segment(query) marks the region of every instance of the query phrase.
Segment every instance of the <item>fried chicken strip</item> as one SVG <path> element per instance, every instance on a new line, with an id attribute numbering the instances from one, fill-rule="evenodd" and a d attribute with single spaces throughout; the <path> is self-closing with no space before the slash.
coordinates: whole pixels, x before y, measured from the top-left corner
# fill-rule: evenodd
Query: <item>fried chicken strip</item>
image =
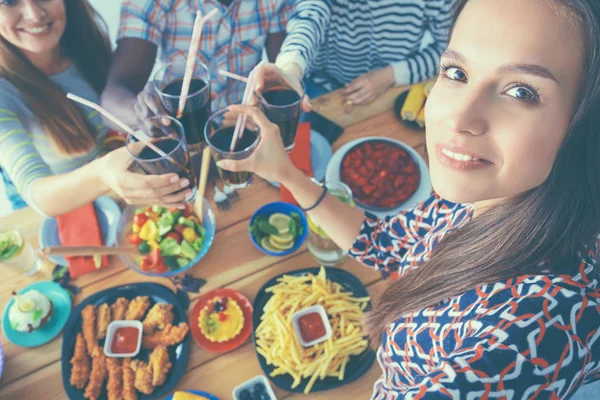
<path id="1" fill-rule="evenodd" d="M 163 384 L 169 371 L 173 364 L 170 361 L 168 351 L 166 346 L 160 345 L 154 349 L 149 358 L 149 365 L 152 371 L 152 385 L 155 387 L 159 386 Z"/>
<path id="2" fill-rule="evenodd" d="M 104 381 L 106 377 L 107 372 L 106 367 L 106 357 L 102 351 L 97 356 L 93 357 L 92 362 L 92 369 L 90 374 L 90 378 L 84 394 L 84 397 L 91 400 L 96 400 L 99 398 L 102 391 Z"/>
<path id="3" fill-rule="evenodd" d="M 150 366 L 146 363 L 139 360 L 133 360 L 131 363 L 131 367 L 135 372 L 135 380 L 134 385 L 136 389 L 142 393 L 149 395 L 154 391 L 154 387 L 152 384 L 152 371 Z"/>
<path id="4" fill-rule="evenodd" d="M 143 322 L 144 334 L 149 335 L 153 334 L 157 329 L 160 330 L 164 329 L 167 324 L 172 324 L 173 318 L 172 308 L 173 306 L 172 304 L 162 303 L 156 303 L 150 310 L 147 315 Z"/>
<path id="5" fill-rule="evenodd" d="M 110 358 L 110 357 L 106 359 L 106 364 L 108 375 L 107 390 L 108 396 L 108 400 L 122 400 L 123 378 L 123 372 L 121 364 L 121 359 L 117 358 Z"/>
<path id="6" fill-rule="evenodd" d="M 125 319 L 128 320 L 141 320 L 149 307 L 150 301 L 148 296 L 138 296 L 129 303 L 126 314 Z"/>
<path id="7" fill-rule="evenodd" d="M 96 309 L 97 337 L 98 340 L 103 339 L 106 337 L 107 330 L 109 325 L 111 321 L 111 308 L 107 303 L 103 303 Z"/>
<path id="8" fill-rule="evenodd" d="M 83 338 L 85 339 L 87 351 L 89 356 L 94 357 L 101 353 L 97 342 L 96 325 L 96 308 L 93 304 L 89 304 L 81 311 L 82 321 L 82 328 Z"/>
<path id="9" fill-rule="evenodd" d="M 137 393 L 135 387 L 135 372 L 131 367 L 132 358 L 124 358 L 122 366 L 123 378 L 122 396 L 123 400 L 137 400 Z"/>
<path id="10" fill-rule="evenodd" d="M 88 381 L 90 373 L 90 361 L 87 352 L 85 342 L 83 335 L 80 333 L 77 334 L 73 357 L 71 358 L 70 363 L 72 364 L 70 380 L 71 385 L 79 389 L 83 389 Z"/>
<path id="11" fill-rule="evenodd" d="M 187 323 L 183 322 L 179 326 L 175 326 L 168 324 L 162 331 L 158 331 L 151 335 L 143 336 L 142 343 L 143 348 L 148 349 L 154 349 L 160 345 L 169 346 L 180 343 L 185 337 L 189 329 Z"/>
<path id="12" fill-rule="evenodd" d="M 129 303 L 129 300 L 123 297 L 119 297 L 116 301 L 111 307 L 112 315 L 112 319 L 115 320 L 124 320 L 125 318 Z"/>

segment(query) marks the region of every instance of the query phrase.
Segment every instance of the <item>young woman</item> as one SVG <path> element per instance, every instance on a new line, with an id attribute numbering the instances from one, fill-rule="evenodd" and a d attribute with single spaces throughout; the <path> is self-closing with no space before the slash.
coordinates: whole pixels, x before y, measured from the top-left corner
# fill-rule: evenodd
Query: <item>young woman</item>
<path id="1" fill-rule="evenodd" d="M 189 191 L 180 189 L 188 186 L 188 182 L 174 175 L 144 176 L 128 172 L 132 160 L 125 148 L 113 151 L 98 159 L 108 132 L 97 113 L 75 104 L 66 98 L 65 93 L 70 92 L 97 103 L 106 82 L 110 60 L 110 45 L 105 33 L 96 23 L 98 16 L 86 0 L 0 0 L 0 170 L 5 190 L 5 201 L 0 203 L 0 214 L 22 207 L 27 203 L 46 215 L 58 215 L 79 207 L 112 190 L 131 203 L 154 203 L 181 206 Z"/>
<path id="2" fill-rule="evenodd" d="M 600 84 L 600 2 L 588 0 L 458 0 L 449 47 L 442 56 L 439 77 L 426 105 L 427 139 L 432 179 L 436 195 L 409 211 L 382 221 L 345 205 L 329 195 L 308 214 L 341 246 L 362 263 L 399 277 L 386 289 L 365 321 L 384 373 L 374 386 L 373 399 L 410 398 L 430 399 L 447 398 L 569 398 L 585 383 L 600 379 L 600 295 L 598 269 L 600 217 Z M 222 163 L 225 169 L 254 171 L 263 177 L 282 182 L 305 209 L 316 205 L 323 191 L 295 169 L 284 152 L 276 129 L 256 109 L 234 106 L 234 110 L 247 110 L 261 126 L 262 142 L 249 160 Z"/>

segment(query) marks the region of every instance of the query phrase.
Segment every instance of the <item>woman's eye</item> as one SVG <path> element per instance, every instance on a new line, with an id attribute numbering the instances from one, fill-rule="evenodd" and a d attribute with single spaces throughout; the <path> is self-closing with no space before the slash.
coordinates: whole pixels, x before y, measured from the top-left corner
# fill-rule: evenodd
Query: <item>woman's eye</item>
<path id="1" fill-rule="evenodd" d="M 0 1 L 0 5 L 10 7 L 14 6 L 19 1 L 17 0 L 2 0 L 4 1 Z"/>
<path id="2" fill-rule="evenodd" d="M 525 87 L 519 86 L 520 87 L 515 87 L 508 90 L 504 93 L 520 101 L 527 101 L 531 102 L 536 100 L 538 96 L 534 91 Z"/>
<path id="3" fill-rule="evenodd" d="M 444 73 L 445 77 L 452 80 L 464 82 L 467 80 L 467 77 L 463 70 L 459 68 L 455 67 L 449 67 L 445 68 Z"/>

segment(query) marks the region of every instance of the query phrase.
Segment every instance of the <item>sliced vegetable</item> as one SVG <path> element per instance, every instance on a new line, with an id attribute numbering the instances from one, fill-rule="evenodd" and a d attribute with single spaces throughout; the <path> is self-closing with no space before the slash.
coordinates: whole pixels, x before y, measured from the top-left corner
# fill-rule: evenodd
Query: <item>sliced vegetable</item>
<path id="1" fill-rule="evenodd" d="M 143 213 L 138 213 L 140 214 L 136 214 L 133 219 L 134 226 L 142 227 L 148 219 L 148 217 L 147 215 Z"/>
<path id="2" fill-rule="evenodd" d="M 127 235 L 127 242 L 136 246 L 139 246 L 140 242 L 141 244 L 143 240 L 141 238 L 138 234 L 132 234 L 134 233 Z"/>
<path id="3" fill-rule="evenodd" d="M 181 247 L 181 251 L 180 254 L 185 257 L 190 259 L 194 259 L 197 253 L 197 252 L 192 245 L 188 242 L 184 240 L 181 244 L 180 249 Z"/>
<path id="4" fill-rule="evenodd" d="M 202 248 L 204 243 L 204 238 L 202 237 L 195 240 L 192 245 L 195 250 L 199 252 Z"/>
<path id="5" fill-rule="evenodd" d="M 164 258 L 164 264 L 171 270 L 175 270 L 180 268 L 180 267 L 177 261 L 177 258 L 173 256 L 169 256 Z"/>
<path id="6" fill-rule="evenodd" d="M 149 220 L 144 223 L 144 224 L 141 229 L 139 235 L 140 238 L 147 241 L 154 240 L 157 238 L 158 234 L 158 229 L 154 221 L 150 220 Z"/>
<path id="7" fill-rule="evenodd" d="M 133 223 L 132 228 L 133 233 L 134 233 L 138 234 L 141 228 L 138 225 L 134 224 Z"/>
<path id="8" fill-rule="evenodd" d="M 159 248 L 159 243 L 155 240 L 149 240 L 147 242 L 151 249 L 155 249 Z"/>
<path id="9" fill-rule="evenodd" d="M 166 209 L 158 205 L 153 205 L 152 207 L 152 211 L 159 214 L 162 214 Z"/>
<path id="10" fill-rule="evenodd" d="M 183 225 L 187 227 L 194 228 L 194 222 L 185 217 L 180 217 L 177 222 L 179 223 L 177 224 Z"/>
<path id="11" fill-rule="evenodd" d="M 184 213 L 180 210 L 176 209 L 175 210 L 174 212 L 172 208 L 171 210 L 171 214 L 174 222 L 179 220 L 179 219 L 183 214 Z"/>
<path id="12" fill-rule="evenodd" d="M 198 223 L 195 224 L 196 231 L 199 237 L 204 237 L 206 233 L 206 230 L 202 224 Z"/>
<path id="13" fill-rule="evenodd" d="M 181 247 L 175 239 L 171 238 L 166 238 L 161 242 L 159 246 L 161 255 L 164 256 L 175 256 L 180 254 L 181 252 Z"/>
<path id="14" fill-rule="evenodd" d="M 165 219 L 161 218 L 156 223 L 158 230 L 158 234 L 159 236 L 163 236 L 167 234 L 172 228 L 172 221 L 169 221 L 169 219 Z"/>
<path id="15" fill-rule="evenodd" d="M 138 250 L 141 254 L 145 254 L 144 255 L 149 253 L 151 249 L 150 245 L 146 242 L 144 241 L 140 243 L 138 247 Z"/>
<path id="16" fill-rule="evenodd" d="M 151 267 L 152 263 L 150 259 L 148 258 L 143 258 L 140 262 L 140 269 L 143 271 L 147 272 L 151 271 L 152 268 Z"/>
<path id="17" fill-rule="evenodd" d="M 179 243 L 180 243 L 182 239 L 182 235 L 179 232 L 175 231 L 170 231 L 166 236 L 166 238 L 170 238 L 174 239 Z"/>
<path id="18" fill-rule="evenodd" d="M 182 235 L 185 240 L 190 243 L 193 243 L 198 237 L 193 227 L 188 227 L 183 230 Z"/>
<path id="19" fill-rule="evenodd" d="M 188 265 L 191 261 L 190 259 L 183 257 L 178 257 L 177 256 L 176 261 L 181 269 L 182 268 Z"/>

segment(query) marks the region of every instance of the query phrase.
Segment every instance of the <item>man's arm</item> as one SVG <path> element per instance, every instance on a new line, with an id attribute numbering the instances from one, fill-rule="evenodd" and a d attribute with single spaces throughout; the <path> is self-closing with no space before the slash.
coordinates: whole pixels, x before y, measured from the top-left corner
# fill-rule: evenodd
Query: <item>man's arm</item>
<path id="1" fill-rule="evenodd" d="M 118 41 L 118 46 L 114 54 L 106 87 L 101 97 L 101 105 L 128 125 L 136 125 L 137 121 L 134 111 L 134 107 L 137 102 L 137 95 L 141 92 L 148 80 L 153 69 L 157 53 L 157 45 L 145 40 L 134 38 L 124 38 Z"/>
<path id="2" fill-rule="evenodd" d="M 306 71 L 312 64 L 321 44 L 325 37 L 326 27 L 329 22 L 331 14 L 331 0 L 292 0 L 295 5 L 295 10 L 286 27 L 287 34 L 276 62 L 277 66 L 288 71 L 293 71 L 302 77 Z"/>

